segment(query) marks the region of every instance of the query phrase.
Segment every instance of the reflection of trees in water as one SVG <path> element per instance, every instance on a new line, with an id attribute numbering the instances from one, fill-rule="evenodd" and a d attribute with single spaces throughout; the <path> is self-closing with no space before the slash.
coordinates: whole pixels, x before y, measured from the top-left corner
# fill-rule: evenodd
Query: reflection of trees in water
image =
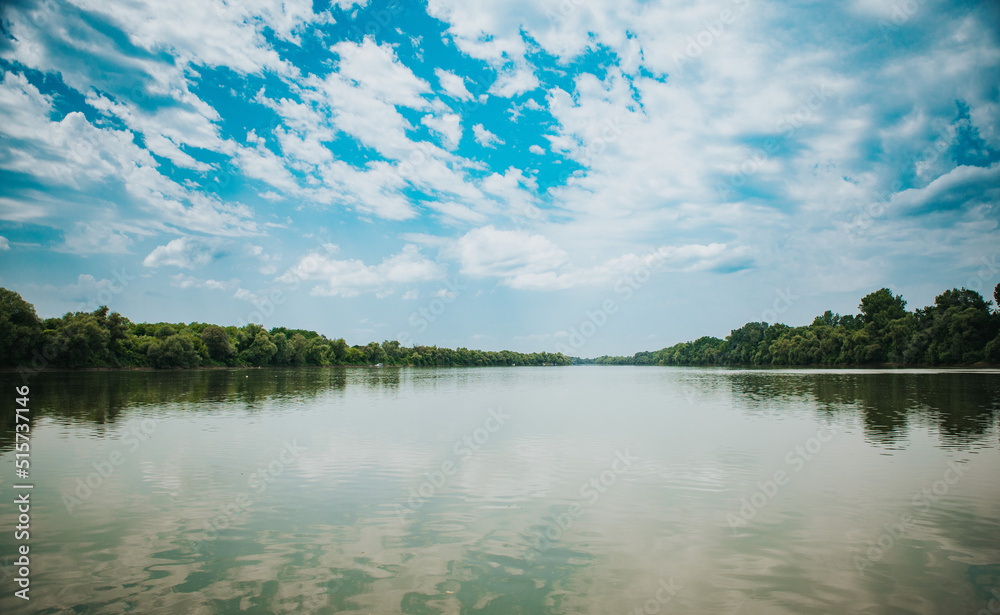
<path id="1" fill-rule="evenodd" d="M 1000 402 L 1000 377 L 991 373 L 918 373 L 896 372 L 860 373 L 855 372 L 810 374 L 773 372 L 743 373 L 719 374 L 728 380 L 736 398 L 746 404 L 753 410 L 793 400 L 801 400 L 818 404 L 820 414 L 832 416 L 844 412 L 859 412 L 868 439 L 883 444 L 896 444 L 905 438 L 907 428 L 912 422 L 936 426 L 943 445 L 967 445 L 983 439 L 994 422 Z"/>
<path id="2" fill-rule="evenodd" d="M 350 376 L 349 383 L 363 385 L 370 388 L 379 388 L 394 389 L 400 385 L 402 369 L 390 367 L 382 369 L 364 369 L 354 370 L 350 372 Z"/>
<path id="3" fill-rule="evenodd" d="M 349 369 L 341 367 L 312 368 L 169 371 L 81 371 L 47 372 L 36 374 L 30 383 L 31 414 L 33 423 L 42 417 L 54 418 L 59 421 L 110 425 L 116 422 L 123 410 L 168 404 L 230 403 L 245 404 L 251 408 L 265 400 L 283 398 L 311 398 L 332 390 L 343 390 L 348 384 L 366 386 L 399 386 L 399 370 L 377 370 L 388 375 L 374 380 L 349 378 Z M 4 403 L 0 405 L 0 450 L 6 450 L 13 445 L 15 416 L 13 404 Z M 16 373 L 0 374 L 3 390 L 13 391 L 14 386 L 23 384 Z M 387 372 L 396 372 L 394 380 Z"/>

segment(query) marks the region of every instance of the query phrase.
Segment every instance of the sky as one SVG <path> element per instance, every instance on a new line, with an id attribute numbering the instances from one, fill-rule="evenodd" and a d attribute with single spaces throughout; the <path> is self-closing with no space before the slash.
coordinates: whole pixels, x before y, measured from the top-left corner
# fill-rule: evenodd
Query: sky
<path id="1" fill-rule="evenodd" d="M 0 285 L 18 292 L 46 318 L 105 305 L 137 322 L 197 322 L 311 329 L 355 344 L 396 339 L 406 344 L 556 352 L 585 357 L 653 350 L 706 335 L 721 336 L 751 320 L 803 325 L 825 310 L 855 314 L 861 296 L 885 286 L 904 296 L 910 309 L 929 305 L 942 290 L 968 286 L 990 298 L 1000 275 L 1000 6 L 993 2 L 859 0 L 838 3 L 732 0 L 695 3 L 635 0 L 220 1 L 14 0 L 0 6 Z"/>

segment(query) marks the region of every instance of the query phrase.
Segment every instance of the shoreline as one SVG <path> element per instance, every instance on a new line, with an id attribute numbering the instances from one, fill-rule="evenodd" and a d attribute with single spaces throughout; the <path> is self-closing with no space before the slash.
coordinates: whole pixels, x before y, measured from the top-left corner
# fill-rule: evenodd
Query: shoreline
<path id="1" fill-rule="evenodd" d="M 955 370 L 987 371 L 1000 369 L 1000 364 L 985 363 L 936 365 L 918 364 L 791 365 L 654 365 L 575 363 L 568 365 L 414 365 L 410 364 L 396 365 L 369 365 L 347 364 L 315 365 L 224 366 L 207 366 L 163 368 L 144 366 L 131 367 L 125 366 L 21 368 L 13 367 L 0 367 L 0 374 L 78 372 L 155 372 L 159 373 L 209 371 L 232 371 L 305 369 L 310 370 L 333 368 L 391 369 L 414 368 L 418 369 L 439 368 L 473 368 L 478 369 L 522 367 L 628 367 L 651 368 L 659 367 L 701 369 L 734 370 L 824 370 L 840 371 L 861 370 Z"/>

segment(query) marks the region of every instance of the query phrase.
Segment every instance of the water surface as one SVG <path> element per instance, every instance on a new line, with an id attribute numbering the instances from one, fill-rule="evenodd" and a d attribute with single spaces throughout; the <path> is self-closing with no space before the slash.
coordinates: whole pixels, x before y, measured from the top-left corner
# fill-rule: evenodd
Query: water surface
<path id="1" fill-rule="evenodd" d="M 1000 373 L 987 371 L 745 370 L 583 366 L 539 368 L 332 368 L 174 372 L 55 372 L 33 378 L 31 602 L 15 599 L 11 579 L 3 580 L 0 608 L 4 613 L 601 613 L 978 613 L 1000 590 Z M 0 488 L 9 494 L 13 475 L 13 374 L 3 374 Z M 12 561 L 15 511 L 5 494 L 0 512 L 0 564 Z"/>

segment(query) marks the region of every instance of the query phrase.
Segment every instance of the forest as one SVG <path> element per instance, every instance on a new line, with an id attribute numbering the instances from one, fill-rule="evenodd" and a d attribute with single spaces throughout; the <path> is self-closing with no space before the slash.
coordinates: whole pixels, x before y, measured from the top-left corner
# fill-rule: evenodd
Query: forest
<path id="1" fill-rule="evenodd" d="M 68 313 L 59 318 L 39 319 L 33 306 L 15 292 L 0 287 L 0 367 L 34 370 L 48 368 L 168 368 L 330 365 L 485 366 L 594 364 L 617 365 L 735 366 L 823 366 L 894 365 L 898 366 L 1000 364 L 1000 312 L 977 292 L 966 288 L 949 290 L 937 296 L 933 305 L 908 312 L 905 300 L 885 287 L 862 298 L 856 315 L 841 315 L 827 311 L 804 327 L 753 321 L 733 331 L 724 339 L 706 336 L 655 351 L 639 352 L 632 356 L 603 356 L 593 359 L 572 358 L 559 353 L 525 353 L 422 346 L 407 347 L 391 340 L 351 346 L 343 338 L 331 339 L 314 331 L 276 327 L 269 330 L 252 323 L 241 327 L 196 323 L 135 323 L 104 306 L 92 312 Z M 1000 305 L 1000 284 L 993 295 Z"/>
<path id="2" fill-rule="evenodd" d="M 165 368 L 357 365 L 464 366 L 569 365 L 571 359 L 560 353 L 529 353 L 441 348 L 434 346 L 403 347 L 397 340 L 350 346 L 342 338 L 330 339 L 314 331 L 276 327 L 269 330 L 252 323 L 241 327 L 196 323 L 136 323 L 104 306 L 92 312 L 68 313 L 59 318 L 39 319 L 33 305 L 13 291 L 0 287 L 0 366 L 31 371 L 47 368 Z"/>
<path id="3" fill-rule="evenodd" d="M 639 352 L 632 356 L 602 356 L 595 359 L 573 359 L 574 364 L 705 366 L 854 366 L 860 365 L 931 366 L 989 364 L 1000 364 L 1000 312 L 978 292 L 964 288 L 948 290 L 937 296 L 933 305 L 911 311 L 906 310 L 906 301 L 885 287 L 862 297 L 858 315 L 842 315 L 827 311 L 805 327 L 753 321 L 732 332 L 724 339 L 708 336 L 655 351 Z M 994 290 L 995 303 L 1000 306 L 1000 284 Z"/>

